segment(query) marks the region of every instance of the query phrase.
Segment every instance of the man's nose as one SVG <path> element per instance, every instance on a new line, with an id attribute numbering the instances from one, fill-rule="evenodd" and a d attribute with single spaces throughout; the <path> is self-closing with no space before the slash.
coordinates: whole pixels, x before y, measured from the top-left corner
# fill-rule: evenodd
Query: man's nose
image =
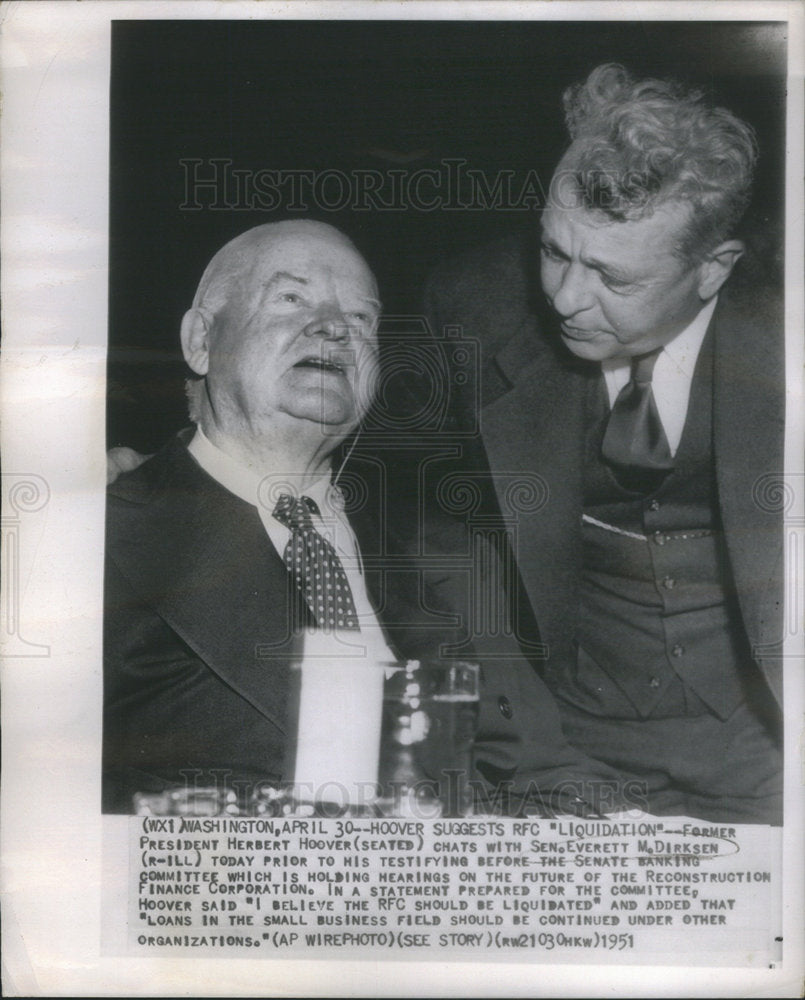
<path id="1" fill-rule="evenodd" d="M 339 307 L 334 304 L 329 304 L 319 308 L 314 316 L 307 325 L 304 332 L 308 336 L 320 336 L 330 340 L 343 340 L 349 337 L 349 328 L 345 318 Z"/>
<path id="2" fill-rule="evenodd" d="M 564 318 L 568 318 L 591 307 L 594 303 L 594 297 L 591 284 L 591 276 L 588 269 L 583 264 L 576 262 L 570 262 L 563 270 L 559 284 L 551 297 L 552 304 L 556 311 Z"/>

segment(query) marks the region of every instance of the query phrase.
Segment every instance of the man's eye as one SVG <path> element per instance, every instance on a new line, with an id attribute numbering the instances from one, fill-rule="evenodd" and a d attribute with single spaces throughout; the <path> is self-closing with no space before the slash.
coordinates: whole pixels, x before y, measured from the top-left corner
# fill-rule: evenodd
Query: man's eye
<path id="1" fill-rule="evenodd" d="M 301 296 L 297 293 L 293 292 L 282 292 L 279 297 L 280 301 L 290 304 L 298 304 L 302 302 Z"/>
<path id="2" fill-rule="evenodd" d="M 606 288 L 612 291 L 622 293 L 627 293 L 633 288 L 633 284 L 628 281 L 603 274 L 602 273 L 601 279 Z"/>
<path id="3" fill-rule="evenodd" d="M 344 314 L 348 324 L 362 334 L 370 334 L 375 330 L 378 320 L 377 313 L 371 312 L 356 311 Z"/>
<path id="4" fill-rule="evenodd" d="M 560 256 L 555 249 L 549 246 L 543 244 L 540 249 L 543 257 L 549 260 L 556 261 L 561 260 Z"/>

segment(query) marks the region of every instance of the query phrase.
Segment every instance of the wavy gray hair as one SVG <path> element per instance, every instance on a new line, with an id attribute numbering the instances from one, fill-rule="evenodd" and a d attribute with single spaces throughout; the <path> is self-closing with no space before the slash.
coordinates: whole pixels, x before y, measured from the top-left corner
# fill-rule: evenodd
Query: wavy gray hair
<path id="1" fill-rule="evenodd" d="M 752 128 L 727 109 L 710 104 L 699 91 L 685 89 L 675 82 L 653 79 L 635 81 L 621 64 L 603 64 L 592 71 L 585 82 L 572 86 L 564 93 L 565 118 L 572 141 L 557 170 L 557 175 L 572 175 L 586 207 L 603 212 L 617 221 L 639 219 L 651 213 L 658 205 L 671 199 L 686 202 L 691 206 L 691 218 L 675 251 L 679 257 L 697 259 L 732 235 L 749 203 L 758 147 Z"/>

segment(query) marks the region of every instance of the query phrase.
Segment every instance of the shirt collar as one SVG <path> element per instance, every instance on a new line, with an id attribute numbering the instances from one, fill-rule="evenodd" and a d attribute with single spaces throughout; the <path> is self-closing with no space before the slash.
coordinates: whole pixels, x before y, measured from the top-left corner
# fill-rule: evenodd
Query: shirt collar
<path id="1" fill-rule="evenodd" d="M 660 358 L 663 354 L 685 375 L 692 377 L 700 349 L 708 328 L 718 300 L 717 294 L 704 305 L 689 325 L 664 346 Z M 600 366 L 604 372 L 613 371 L 631 367 L 631 358 L 614 358 L 603 361 Z"/>
<path id="2" fill-rule="evenodd" d="M 195 434 L 188 447 L 189 452 L 202 468 L 224 488 L 246 502 L 256 507 L 273 506 L 272 502 L 282 493 L 288 493 L 294 496 L 299 496 L 298 477 L 288 473 L 262 474 L 252 467 L 241 464 L 211 442 L 198 425 Z M 331 488 L 329 471 L 305 488 L 304 495 L 314 500 L 322 512 L 332 510 L 337 504 L 332 495 L 337 492 Z"/>

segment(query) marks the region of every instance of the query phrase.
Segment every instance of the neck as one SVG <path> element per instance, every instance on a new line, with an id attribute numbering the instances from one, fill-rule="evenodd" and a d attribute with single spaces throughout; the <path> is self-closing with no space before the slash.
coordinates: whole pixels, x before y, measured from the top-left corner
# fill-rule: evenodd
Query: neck
<path id="1" fill-rule="evenodd" d="M 203 414 L 199 425 L 210 442 L 231 458 L 260 477 L 280 473 L 291 476 L 301 492 L 330 471 L 332 452 L 341 440 L 341 436 L 334 433 L 329 437 L 321 426 L 284 428 L 272 427 L 271 432 L 257 434 L 243 428 L 233 429 L 220 426 L 209 414 Z"/>

